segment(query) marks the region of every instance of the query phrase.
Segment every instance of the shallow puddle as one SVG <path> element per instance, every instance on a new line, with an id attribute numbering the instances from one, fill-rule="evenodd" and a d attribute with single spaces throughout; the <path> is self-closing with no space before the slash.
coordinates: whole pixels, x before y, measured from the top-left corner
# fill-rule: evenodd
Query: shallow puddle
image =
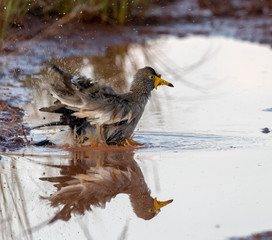
<path id="1" fill-rule="evenodd" d="M 14 239 L 116 239 L 176 239 L 197 240 L 201 239 L 216 240 L 245 235 L 271 229 L 271 166 L 271 134 L 265 134 L 260 131 L 264 128 L 271 129 L 271 125 L 272 51 L 268 46 L 218 37 L 192 37 L 182 39 L 169 37 L 149 41 L 143 44 L 110 47 L 97 56 L 85 56 L 61 59 L 53 61 L 67 71 L 107 81 L 120 92 L 127 90 L 136 70 L 147 65 L 152 67 L 162 74 L 162 78 L 174 84 L 174 88 L 160 87 L 152 92 L 152 96 L 138 125 L 134 139 L 145 145 L 138 148 L 103 147 L 91 148 L 45 148 L 29 146 L 16 152 L 8 152 L 2 155 L 0 162 L 1 172 L 1 224 L 0 229 L 3 239 L 13 235 Z M 50 105 L 54 100 L 44 88 L 42 83 L 48 76 L 47 70 L 43 70 L 38 74 L 25 76 L 20 80 L 25 87 L 32 89 L 32 103 L 23 106 L 26 112 L 25 121 L 32 127 L 58 119 L 57 115 L 39 112 L 39 108 Z M 162 208 L 160 213 L 149 221 L 144 221 L 135 204 L 132 195 L 147 187 L 151 190 L 151 196 L 163 200 L 175 199 L 172 203 Z M 52 127 L 32 131 L 30 138 L 38 142 L 58 130 Z M 32 235 L 27 235 L 24 229 L 32 228 Z M 134 176 L 130 182 L 127 178 L 128 175 Z M 142 206 L 148 206 L 148 203 L 142 202 Z"/>

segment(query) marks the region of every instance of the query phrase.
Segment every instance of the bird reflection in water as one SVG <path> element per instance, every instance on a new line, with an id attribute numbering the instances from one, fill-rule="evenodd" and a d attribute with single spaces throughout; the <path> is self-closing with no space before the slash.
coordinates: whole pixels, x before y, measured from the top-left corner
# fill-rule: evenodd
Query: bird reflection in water
<path id="1" fill-rule="evenodd" d="M 128 194 L 134 211 L 137 216 L 146 220 L 152 219 L 159 213 L 161 208 L 172 202 L 172 200 L 162 202 L 151 197 L 151 193 L 145 181 L 142 171 L 134 159 L 134 150 L 126 148 L 107 147 L 104 149 L 94 149 L 83 151 L 73 151 L 73 159 L 69 166 L 55 166 L 61 168 L 60 172 L 62 176 L 40 178 L 41 180 L 55 183 L 54 186 L 57 187 L 57 191 L 49 197 L 44 197 L 50 201 L 52 207 L 62 206 L 62 209 L 51 219 L 50 223 L 59 219 L 67 221 L 71 218 L 71 213 L 83 215 L 86 210 L 92 210 L 93 207 L 100 207 L 104 208 L 107 202 L 110 202 L 112 198 L 121 193 Z"/>

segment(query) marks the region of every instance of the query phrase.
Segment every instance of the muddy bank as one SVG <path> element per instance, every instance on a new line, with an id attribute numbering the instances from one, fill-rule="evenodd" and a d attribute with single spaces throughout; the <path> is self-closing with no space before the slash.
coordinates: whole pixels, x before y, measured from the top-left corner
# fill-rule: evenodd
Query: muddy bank
<path id="1" fill-rule="evenodd" d="M 5 152 L 7 149 L 11 150 L 15 150 L 20 148 L 24 146 L 28 143 L 26 136 L 28 133 L 28 128 L 24 125 L 22 120 L 24 115 L 24 111 L 21 108 L 13 106 L 6 101 L 0 100 L 0 152 Z"/>
<path id="2" fill-rule="evenodd" d="M 29 129 L 26 123 L 23 122 L 24 110 L 20 106 L 28 102 L 28 98 L 26 94 L 29 90 L 22 87 L 18 82 L 14 82 L 14 76 L 19 73 L 15 71 L 11 73 L 12 77 L 5 76 L 0 77 L 0 83 L 1 81 L 0 90 L 0 148 L 0 152 L 4 152 L 9 149 L 10 150 L 15 150 L 21 148 L 29 143 L 26 136 L 29 132 Z"/>
<path id="3" fill-rule="evenodd" d="M 171 2 L 166 5 L 157 5 L 151 8 L 141 19 L 135 17 L 135 21 L 131 21 L 125 26 L 102 24 L 92 18 L 88 20 L 88 17 L 68 16 L 61 18 L 57 16 L 41 16 L 31 13 L 26 16 L 21 25 L 15 26 L 8 31 L 2 49 L 2 55 L 17 55 L 23 54 L 27 56 L 38 56 L 41 58 L 47 58 L 53 56 L 61 57 L 87 53 L 97 53 L 107 46 L 135 42 L 144 41 L 150 38 L 156 38 L 164 34 L 176 35 L 181 37 L 193 34 L 210 35 L 219 35 L 257 42 L 266 43 L 270 44 L 272 41 L 272 21 L 271 17 L 272 11 L 272 4 L 268 1 L 262 1 L 260 4 L 255 1 L 247 1 L 247 2 L 235 0 L 229 1 L 177 0 Z"/>
<path id="4" fill-rule="evenodd" d="M 131 22 L 124 26 L 106 24 L 102 24 L 93 19 L 73 17 L 66 16 L 61 18 L 52 16 L 48 17 L 33 14 L 29 14 L 25 17 L 23 25 L 15 26 L 8 31 L 2 49 L 0 57 L 4 73 L 9 69 L 18 69 L 23 73 L 31 73 L 24 68 L 24 64 L 32 63 L 40 63 L 53 57 L 56 58 L 89 54 L 96 55 L 103 54 L 108 46 L 125 44 L 143 42 L 151 38 L 158 38 L 163 35 L 174 35 L 179 37 L 183 37 L 191 35 L 218 35 L 250 41 L 271 44 L 272 42 L 272 20 L 271 16 L 272 12 L 272 7 L 268 0 L 258 4 L 254 1 L 227 1 L 209 1 L 195 0 L 191 1 L 185 0 L 177 0 L 164 5 L 155 6 L 149 10 L 143 18 L 139 21 Z M 21 62 L 20 66 L 16 65 L 14 58 L 19 56 L 25 58 Z M 8 65 L 6 59 L 8 57 L 10 62 Z"/>
<path id="5" fill-rule="evenodd" d="M 266 232 L 253 234 L 247 237 L 235 237 L 228 239 L 231 240 L 271 240 L 272 238 L 272 232 L 270 231 Z"/>

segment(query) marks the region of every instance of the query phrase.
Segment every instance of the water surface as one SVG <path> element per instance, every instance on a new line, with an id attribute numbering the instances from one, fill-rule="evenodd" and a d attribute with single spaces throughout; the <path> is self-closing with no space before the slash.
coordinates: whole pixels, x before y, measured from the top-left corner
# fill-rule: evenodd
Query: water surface
<path id="1" fill-rule="evenodd" d="M 145 43 L 111 47 L 99 56 L 84 56 L 53 60 L 68 71 L 107 81 L 121 92 L 127 90 L 136 70 L 147 65 L 152 67 L 162 74 L 162 78 L 174 84 L 175 88 L 160 87 L 152 92 L 152 96 L 138 125 L 135 138 L 139 142 L 144 143 L 143 147 L 132 149 L 89 149 L 68 149 L 27 147 L 17 152 L 3 153 L 1 161 L 1 184 L 3 193 L 1 204 L 3 222 L 1 232 L 3 236 L 13 232 L 15 237 L 29 239 L 85 239 L 176 239 L 199 240 L 226 239 L 233 236 L 240 236 L 271 229 L 271 166 L 271 134 L 262 134 L 261 129 L 265 127 L 271 128 L 271 102 L 272 52 L 268 46 L 219 37 L 192 37 L 185 38 L 165 37 L 158 40 L 151 40 Z M 95 169 L 99 161 L 105 162 L 116 159 L 115 150 L 130 163 L 121 167 L 124 172 L 133 165 L 135 169 L 139 168 L 145 183 L 151 191 L 151 195 L 161 200 L 175 199 L 151 220 L 147 221 L 137 217 L 131 205 L 128 194 L 121 191 L 115 197 L 108 199 L 105 209 L 98 206 L 91 206 L 92 211 L 84 211 L 83 215 L 72 215 L 68 221 L 58 220 L 51 224 L 43 224 L 32 233 L 31 237 L 22 234 L 23 230 L 38 225 L 51 219 L 64 206 L 50 207 L 50 201 L 39 196 L 49 196 L 59 190 L 52 181 L 59 176 L 73 177 L 78 174 L 86 175 L 91 178 L 101 173 Z M 24 106 L 26 113 L 25 121 L 31 126 L 49 122 L 59 117 L 39 112 L 39 108 L 49 105 L 54 101 L 40 83 L 48 76 L 46 70 L 41 70 L 40 74 L 28 76 L 20 80 L 24 85 L 32 89 L 32 103 Z M 56 130 L 52 128 L 32 131 L 31 136 L 34 141 L 43 139 Z M 108 171 L 108 164 L 97 169 Z M 110 169 L 116 169 L 116 165 L 112 164 Z"/>

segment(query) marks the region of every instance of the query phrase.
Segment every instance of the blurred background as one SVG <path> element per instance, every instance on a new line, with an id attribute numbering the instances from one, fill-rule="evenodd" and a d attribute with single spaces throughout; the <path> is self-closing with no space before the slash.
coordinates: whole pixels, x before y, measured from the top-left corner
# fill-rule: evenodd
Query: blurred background
<path id="1" fill-rule="evenodd" d="M 184 35 L 195 33 L 200 34 L 218 33 L 226 35 L 231 33 L 226 29 L 221 29 L 227 26 L 234 29 L 232 33 L 237 37 L 255 41 L 271 41 L 271 19 L 272 3 L 268 0 L 262 0 L 258 1 L 252 0 L 245 1 L 239 0 L 232 0 L 228 1 L 224 0 L 172 0 L 168 1 L 160 0 L 136 0 L 132 1 L 122 0 L 71 0 L 65 1 L 59 0 L 55 1 L 45 0 L 30 0 L 26 1 L 18 0 L 1 0 L 0 5 L 0 25 L 1 33 L 0 38 L 2 49 L 8 50 L 9 41 L 13 41 L 38 37 L 42 38 L 59 35 L 67 34 L 72 35 L 71 30 L 67 30 L 67 23 L 74 31 L 79 27 L 75 23 L 83 25 L 80 29 L 84 29 L 84 24 L 90 24 L 101 23 L 105 25 L 118 26 L 122 25 L 140 27 L 146 26 L 147 29 L 142 30 L 138 33 L 146 32 L 150 34 L 154 33 L 153 26 L 164 25 L 168 25 L 168 31 L 164 28 L 165 33 Z M 176 33 L 171 30 L 175 24 L 184 25 L 189 24 L 188 28 L 180 25 L 180 29 L 176 29 Z M 254 36 L 259 34 L 263 32 L 262 36 Z M 8 44 L 3 46 L 4 41 Z"/>

